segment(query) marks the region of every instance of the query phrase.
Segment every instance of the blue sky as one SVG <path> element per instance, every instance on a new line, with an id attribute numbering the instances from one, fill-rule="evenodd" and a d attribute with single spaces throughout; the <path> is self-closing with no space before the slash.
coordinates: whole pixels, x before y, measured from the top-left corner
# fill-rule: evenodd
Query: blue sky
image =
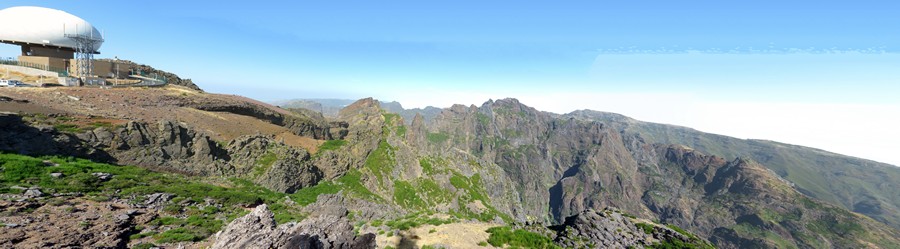
<path id="1" fill-rule="evenodd" d="M 191 78 L 207 91 L 242 95 L 266 101 L 293 98 L 360 98 L 370 96 L 385 100 L 397 100 L 407 106 L 479 104 L 491 98 L 515 97 L 539 109 L 562 113 L 582 108 L 617 112 L 644 120 L 682 125 L 731 136 L 777 140 L 898 164 L 900 134 L 892 128 L 900 125 L 900 8 L 898 1 L 570 1 L 553 3 L 530 1 L 318 1 L 229 1 L 207 2 L 185 1 L 27 1 L 5 0 L 0 7 L 31 5 L 60 9 L 86 19 L 105 32 L 107 41 L 101 49 L 102 57 L 119 56 Z M 18 52 L 15 46 L 1 45 L 0 56 L 15 56 Z"/>

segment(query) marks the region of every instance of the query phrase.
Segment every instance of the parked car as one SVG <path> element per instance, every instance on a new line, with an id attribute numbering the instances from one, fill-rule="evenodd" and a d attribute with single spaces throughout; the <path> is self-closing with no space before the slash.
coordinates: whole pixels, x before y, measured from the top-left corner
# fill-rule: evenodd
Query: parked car
<path id="1" fill-rule="evenodd" d="M 31 87 L 31 85 L 25 84 L 20 81 L 16 80 L 10 80 L 0 79 L 0 87 Z"/>

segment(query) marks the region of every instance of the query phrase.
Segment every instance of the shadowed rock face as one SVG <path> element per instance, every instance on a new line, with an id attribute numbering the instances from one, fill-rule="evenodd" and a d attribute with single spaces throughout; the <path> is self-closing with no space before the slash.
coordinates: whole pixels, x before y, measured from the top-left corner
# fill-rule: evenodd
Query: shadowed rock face
<path id="1" fill-rule="evenodd" d="M 375 235 L 370 233 L 356 236 L 353 225 L 346 218 L 346 208 L 343 215 L 324 214 L 307 218 L 301 222 L 276 225 L 273 212 L 269 211 L 266 205 L 260 205 L 248 214 L 231 222 L 222 231 L 215 235 L 213 249 L 242 248 L 252 249 L 257 248 L 265 249 L 272 248 L 309 248 L 336 249 L 343 248 L 350 249 L 375 248 Z"/>
<path id="2" fill-rule="evenodd" d="M 59 132 L 51 127 L 32 127 L 24 123 L 17 114 L 0 114 L 0 150 L 9 151 L 30 155 L 66 155 L 87 158 L 98 161 L 141 166 L 154 169 L 193 175 L 244 176 L 263 186 L 277 191 L 292 192 L 299 188 L 315 185 L 323 176 L 322 171 L 310 162 L 310 156 L 305 150 L 284 145 L 276 141 L 273 137 L 258 135 L 243 136 L 225 145 L 219 143 L 185 125 L 169 121 L 162 121 L 154 125 L 136 122 L 130 122 L 121 127 L 111 129 L 102 127 L 92 130 L 74 134 Z M 266 165 L 260 165 L 261 161 L 266 161 Z M 262 160 L 271 157 L 270 161 Z"/>
<path id="3" fill-rule="evenodd" d="M 91 159 L 95 160 L 108 161 L 113 159 L 106 151 L 93 149 L 81 145 L 79 138 L 73 135 L 56 132 L 52 127 L 33 127 L 25 124 L 20 115 L 9 113 L 0 113 L 0 151 L 8 151 L 21 154 L 34 155 L 68 155 Z"/>

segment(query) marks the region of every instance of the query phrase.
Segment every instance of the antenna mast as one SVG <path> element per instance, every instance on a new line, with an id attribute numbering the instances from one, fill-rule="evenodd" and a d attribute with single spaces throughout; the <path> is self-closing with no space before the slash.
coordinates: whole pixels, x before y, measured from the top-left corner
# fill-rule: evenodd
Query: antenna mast
<path id="1" fill-rule="evenodd" d="M 65 33 L 64 36 L 75 42 L 76 75 L 82 78 L 94 75 L 93 74 L 93 55 L 97 53 L 95 45 L 103 42 L 103 38 L 95 38 L 93 35 L 93 29 L 88 30 L 91 35 L 85 35 L 79 32 L 77 24 L 76 26 L 74 34 Z"/>

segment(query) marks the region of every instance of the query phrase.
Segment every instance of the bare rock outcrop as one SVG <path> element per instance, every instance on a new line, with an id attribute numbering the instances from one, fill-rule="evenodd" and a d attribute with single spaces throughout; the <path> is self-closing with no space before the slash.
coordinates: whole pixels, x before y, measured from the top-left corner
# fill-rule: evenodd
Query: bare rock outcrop
<path id="1" fill-rule="evenodd" d="M 586 210 L 578 214 L 566 218 L 562 224 L 549 227 L 557 233 L 555 242 L 566 248 L 626 248 L 649 247 L 655 244 L 675 243 L 695 245 L 699 248 L 711 247 L 710 243 L 691 234 L 684 234 L 671 228 L 663 226 L 647 221 L 635 219 L 614 209 L 607 209 L 602 211 Z"/>
<path id="2" fill-rule="evenodd" d="M 213 249 L 226 248 L 245 248 L 249 249 L 256 248 L 375 248 L 375 234 L 356 235 L 353 225 L 344 217 L 327 214 L 310 217 L 299 223 L 288 223 L 277 226 L 274 219 L 274 214 L 264 205 L 260 205 L 247 215 L 233 221 L 214 237 Z"/>

